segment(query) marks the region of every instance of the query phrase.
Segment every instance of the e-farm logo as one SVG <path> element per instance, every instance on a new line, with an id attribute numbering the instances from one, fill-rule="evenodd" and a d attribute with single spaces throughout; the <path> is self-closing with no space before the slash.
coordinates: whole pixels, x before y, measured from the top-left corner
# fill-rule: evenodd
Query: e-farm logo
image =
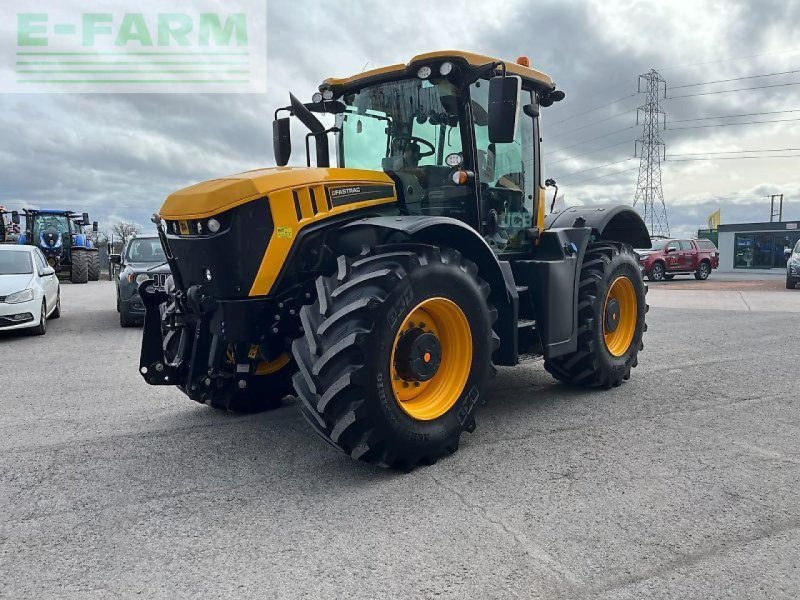
<path id="1" fill-rule="evenodd" d="M 112 93 L 262 93 L 266 92 L 266 0 L 184 0 L 171 4 L 153 0 L 109 0 L 92 3 L 91 11 L 71 10 L 69 5 L 85 2 L 53 0 L 49 2 L 26 2 L 15 15 L 15 29 L 3 31 L 5 56 L 13 60 L 13 69 L 0 69 L 0 91 L 15 93 L 49 92 Z"/>

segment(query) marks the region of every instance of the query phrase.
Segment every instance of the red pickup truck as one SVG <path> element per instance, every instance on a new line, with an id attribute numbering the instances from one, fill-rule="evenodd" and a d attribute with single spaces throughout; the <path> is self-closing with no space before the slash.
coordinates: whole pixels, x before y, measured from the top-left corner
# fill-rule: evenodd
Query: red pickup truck
<path id="1" fill-rule="evenodd" d="M 698 240 L 654 239 L 652 243 L 652 248 L 636 250 L 640 257 L 640 264 L 644 273 L 650 281 L 671 280 L 675 275 L 694 274 L 695 279 L 702 280 L 707 279 L 713 269 L 719 268 L 719 252 L 715 245 L 710 240 L 702 239 Z"/>

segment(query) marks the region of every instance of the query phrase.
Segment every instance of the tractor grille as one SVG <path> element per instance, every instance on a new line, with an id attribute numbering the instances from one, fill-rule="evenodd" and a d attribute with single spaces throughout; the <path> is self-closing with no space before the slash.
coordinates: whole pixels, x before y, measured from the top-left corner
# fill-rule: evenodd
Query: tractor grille
<path id="1" fill-rule="evenodd" d="M 164 273 L 158 273 L 151 276 L 154 282 L 154 286 L 159 289 L 164 289 L 165 287 L 166 281 L 170 274 Z"/>

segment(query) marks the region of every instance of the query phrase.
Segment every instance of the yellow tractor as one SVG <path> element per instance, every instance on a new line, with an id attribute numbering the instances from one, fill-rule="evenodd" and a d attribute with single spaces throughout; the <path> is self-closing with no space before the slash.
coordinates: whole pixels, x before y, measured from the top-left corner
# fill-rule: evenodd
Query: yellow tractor
<path id="1" fill-rule="evenodd" d="M 351 457 L 377 465 L 407 470 L 456 451 L 462 431 L 474 430 L 476 409 L 486 401 L 486 385 L 496 366 L 512 366 L 531 356 L 543 356 L 545 368 L 558 380 L 574 385 L 613 388 L 628 379 L 642 345 L 646 311 L 645 288 L 633 247 L 650 247 L 649 233 L 639 215 L 628 206 L 575 207 L 547 215 L 547 197 L 541 162 L 540 111 L 565 97 L 549 76 L 531 68 L 525 56 L 513 62 L 460 51 L 441 51 L 416 56 L 409 62 L 323 82 L 309 103 L 290 96 L 290 105 L 275 112 L 273 140 L 277 166 L 200 183 L 170 195 L 154 219 L 173 274 L 163 289 L 144 281 L 139 290 L 147 309 L 139 370 L 150 385 L 176 385 L 192 399 L 228 411 L 255 411 L 277 406 L 286 394 L 296 393 L 303 416 L 321 437 Z M 304 125 L 306 167 L 289 167 L 292 117 Z M 336 143 L 336 166 L 331 166 L 329 141 Z"/>

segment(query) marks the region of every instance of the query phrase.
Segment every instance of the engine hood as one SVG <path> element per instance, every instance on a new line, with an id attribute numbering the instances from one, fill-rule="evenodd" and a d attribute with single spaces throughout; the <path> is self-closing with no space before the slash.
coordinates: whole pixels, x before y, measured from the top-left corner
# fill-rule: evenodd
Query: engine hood
<path id="1" fill-rule="evenodd" d="M 163 219 L 199 219 L 209 217 L 237 206 L 280 190 L 321 184 L 380 183 L 393 185 L 392 180 L 382 171 L 343 168 L 274 167 L 256 170 L 199 183 L 171 194 L 164 203 L 159 214 Z"/>
<path id="2" fill-rule="evenodd" d="M 21 291 L 30 287 L 33 279 L 33 274 L 4 274 L 0 276 L 0 296 L 6 296 Z"/>
<path id="3" fill-rule="evenodd" d="M 167 264 L 163 264 L 150 262 L 132 262 L 127 265 L 132 271 L 139 273 L 140 272 L 148 272 L 154 274 L 170 273 L 170 268 Z"/>

